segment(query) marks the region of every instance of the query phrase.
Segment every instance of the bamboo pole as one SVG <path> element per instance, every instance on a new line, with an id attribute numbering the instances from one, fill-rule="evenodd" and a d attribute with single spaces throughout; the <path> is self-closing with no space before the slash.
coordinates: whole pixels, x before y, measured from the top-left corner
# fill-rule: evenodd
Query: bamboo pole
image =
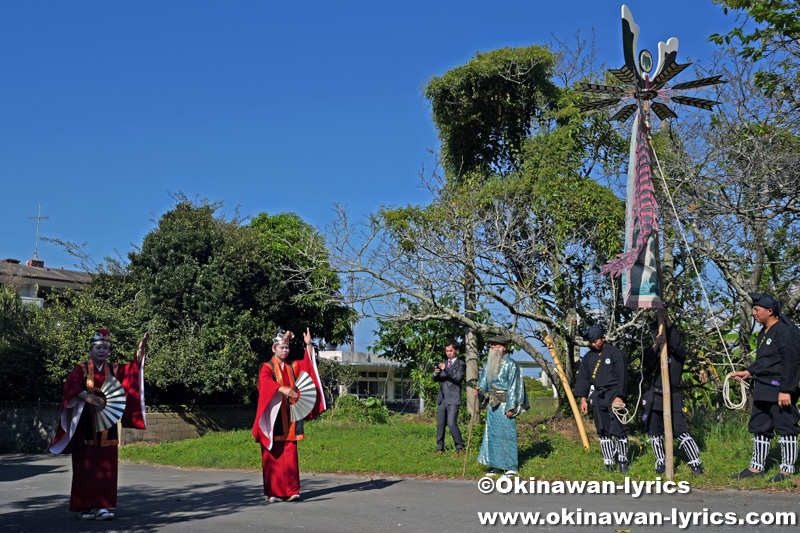
<path id="1" fill-rule="evenodd" d="M 585 448 L 588 452 L 590 448 L 580 411 L 577 405 L 569 383 L 556 352 L 552 339 L 546 333 L 545 341 L 550 353 L 568 399 L 578 428 L 582 443 Z"/>
<path id="2" fill-rule="evenodd" d="M 663 317 L 659 312 L 658 319 L 659 328 L 658 331 L 659 336 L 664 335 L 665 341 L 661 347 L 660 362 L 662 386 L 662 407 L 663 417 L 666 460 L 666 468 L 665 472 L 666 480 L 672 480 L 674 468 L 673 430 L 672 417 L 672 409 L 668 352 L 666 338 L 666 325 Z"/>

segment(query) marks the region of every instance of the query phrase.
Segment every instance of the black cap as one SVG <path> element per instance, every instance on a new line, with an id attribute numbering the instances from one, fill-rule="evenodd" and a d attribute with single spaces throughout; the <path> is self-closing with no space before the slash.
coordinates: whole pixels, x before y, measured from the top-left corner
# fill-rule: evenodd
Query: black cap
<path id="1" fill-rule="evenodd" d="M 494 344 L 509 345 L 512 341 L 510 334 L 501 334 L 490 338 L 486 339 L 486 343 L 490 345 Z"/>
<path id="2" fill-rule="evenodd" d="M 761 307 L 767 309 L 772 309 L 776 316 L 780 314 L 781 306 L 781 302 L 775 299 L 771 296 L 766 294 L 754 293 L 747 294 L 752 298 L 753 306 Z"/>
<path id="3" fill-rule="evenodd" d="M 593 342 L 605 336 L 605 333 L 601 325 L 596 324 L 587 329 L 588 330 L 583 331 L 581 335 L 590 342 Z"/>

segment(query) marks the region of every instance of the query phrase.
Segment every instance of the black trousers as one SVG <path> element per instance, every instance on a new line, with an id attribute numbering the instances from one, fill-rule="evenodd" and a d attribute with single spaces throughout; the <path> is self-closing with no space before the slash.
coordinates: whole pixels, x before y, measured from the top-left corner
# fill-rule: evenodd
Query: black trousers
<path id="1" fill-rule="evenodd" d="M 463 440 L 457 422 L 460 405 L 447 404 L 443 401 L 438 405 L 437 414 L 437 450 L 444 450 L 445 434 L 445 427 L 449 427 L 456 449 L 463 449 Z"/>
<path id="2" fill-rule="evenodd" d="M 623 425 L 611 410 L 611 408 L 601 407 L 595 404 L 593 408 L 594 423 L 599 437 L 612 437 L 623 438 L 627 436 L 628 432 L 627 426 Z"/>
<path id="3" fill-rule="evenodd" d="M 663 436 L 665 433 L 663 411 L 653 409 L 648 413 L 647 422 L 647 433 L 651 436 Z M 677 437 L 682 434 L 689 432 L 683 412 L 672 410 L 672 424 L 673 436 Z"/>
<path id="4" fill-rule="evenodd" d="M 772 438 L 776 433 L 780 435 L 796 435 L 800 434 L 800 426 L 797 425 L 800 420 L 800 413 L 796 405 L 793 404 L 785 407 L 780 407 L 777 402 L 765 401 L 753 401 L 751 416 L 748 426 L 748 431 L 753 434 L 760 434 Z"/>

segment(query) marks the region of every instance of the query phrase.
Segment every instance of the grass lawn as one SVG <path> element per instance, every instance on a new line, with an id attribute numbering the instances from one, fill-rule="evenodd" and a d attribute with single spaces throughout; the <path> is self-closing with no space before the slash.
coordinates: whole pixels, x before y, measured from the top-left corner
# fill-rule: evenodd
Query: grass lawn
<path id="1" fill-rule="evenodd" d="M 435 419 L 417 416 L 393 416 L 389 424 L 371 424 L 332 420 L 319 420 L 305 424 L 306 439 L 298 444 L 300 466 L 303 472 L 363 474 L 460 478 L 464 460 L 453 456 L 452 440 L 447 436 L 448 453 L 435 457 Z M 623 480 L 621 473 L 606 473 L 591 423 L 588 428 L 591 450 L 588 454 L 583 450 L 573 421 L 556 417 L 546 419 L 523 415 L 518 422 L 518 444 L 522 477 L 550 480 Z M 676 470 L 674 481 L 690 480 L 692 487 L 746 489 L 797 490 L 798 483 L 787 482 L 772 488 L 765 480 L 751 479 L 739 482 L 730 478 L 730 473 L 740 471 L 747 466 L 752 450 L 751 436 L 746 430 L 746 418 L 740 411 L 732 415 L 730 420 L 720 424 L 706 424 L 692 429 L 698 443 L 706 472 L 705 476 L 693 478 L 682 452 L 675 446 Z M 137 462 L 164 464 L 185 467 L 260 470 L 260 450 L 247 429 L 229 432 L 210 433 L 201 438 L 157 444 L 137 444 L 121 447 L 119 453 L 121 459 Z M 653 453 L 641 432 L 630 437 L 631 477 L 640 480 L 655 479 Z M 477 479 L 489 469 L 476 463 L 484 426 L 476 426 L 473 432 L 466 472 L 467 477 Z M 777 473 L 780 450 L 776 439 L 770 452 L 768 478 Z M 462 433 L 466 442 L 467 426 L 462 424 Z"/>

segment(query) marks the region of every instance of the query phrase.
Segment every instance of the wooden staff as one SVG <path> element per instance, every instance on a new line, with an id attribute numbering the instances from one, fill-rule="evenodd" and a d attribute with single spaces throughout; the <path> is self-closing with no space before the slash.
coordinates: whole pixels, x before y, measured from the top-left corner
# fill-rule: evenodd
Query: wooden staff
<path id="1" fill-rule="evenodd" d="M 658 332 L 659 336 L 664 335 L 665 340 L 661 347 L 660 361 L 662 388 L 662 408 L 663 416 L 666 463 L 665 475 L 667 481 L 672 480 L 674 469 L 673 436 L 672 411 L 670 383 L 670 376 L 668 364 L 668 353 L 666 337 L 666 325 L 663 317 L 660 312 L 658 315 Z"/>
<path id="2" fill-rule="evenodd" d="M 464 456 L 464 463 L 462 473 L 462 479 L 465 479 L 466 466 L 470 448 L 470 444 L 472 431 L 474 425 L 475 419 L 479 411 L 478 400 L 478 396 L 474 395 L 474 400 L 472 416 L 470 420 L 468 435 L 468 439 L 466 448 Z"/>
<path id="3" fill-rule="evenodd" d="M 577 405 L 569 383 L 556 352 L 554 344 L 549 335 L 545 334 L 545 341 L 557 370 L 571 407 L 579 432 L 583 446 L 588 452 L 590 448 L 580 412 Z"/>

